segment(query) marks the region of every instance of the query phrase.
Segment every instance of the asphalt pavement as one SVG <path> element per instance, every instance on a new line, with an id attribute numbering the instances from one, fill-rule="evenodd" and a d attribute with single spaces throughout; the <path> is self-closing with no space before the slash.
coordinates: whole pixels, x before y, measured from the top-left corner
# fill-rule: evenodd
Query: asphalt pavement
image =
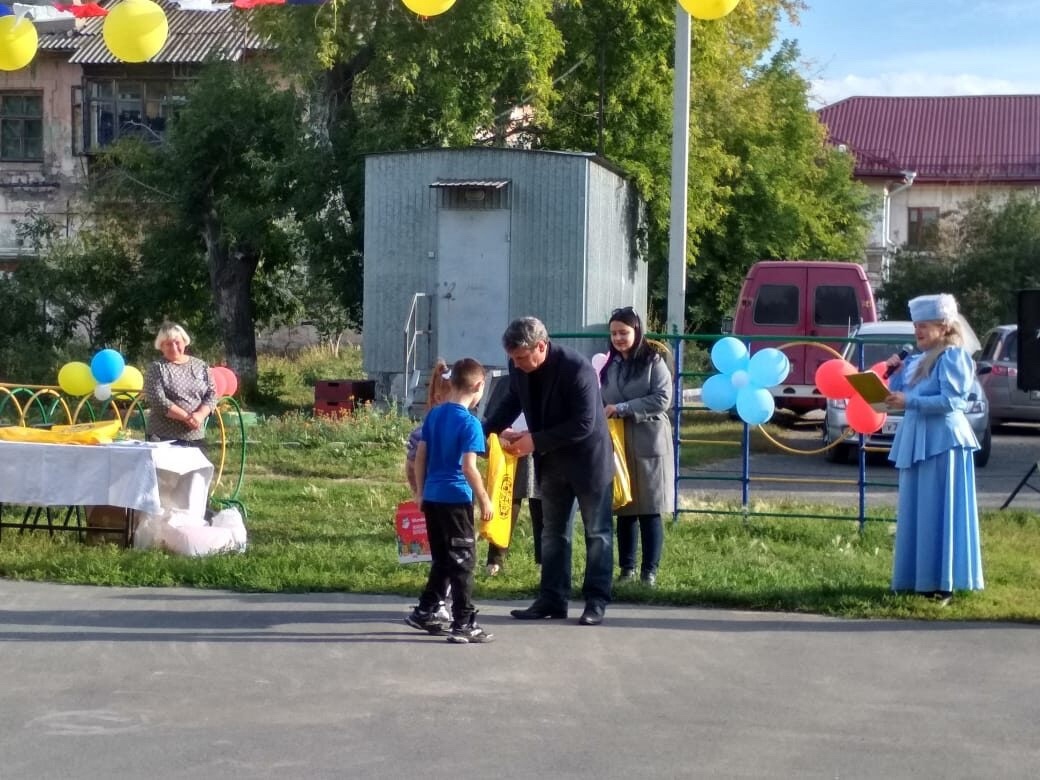
<path id="1" fill-rule="evenodd" d="M 0 642 L 4 671 L 0 734 L 0 779 L 115 778 L 636 778 L 1032 778 L 1040 765 L 1040 684 L 1036 673 L 1040 628 L 1031 625 L 834 619 L 810 615 L 613 605 L 600 627 L 577 626 L 578 603 L 567 621 L 519 622 L 507 616 L 514 603 L 483 603 L 479 621 L 497 636 L 491 644 L 460 646 L 410 629 L 401 622 L 410 604 L 407 599 L 343 594 L 242 594 L 186 589 L 96 588 L 0 580 Z"/>

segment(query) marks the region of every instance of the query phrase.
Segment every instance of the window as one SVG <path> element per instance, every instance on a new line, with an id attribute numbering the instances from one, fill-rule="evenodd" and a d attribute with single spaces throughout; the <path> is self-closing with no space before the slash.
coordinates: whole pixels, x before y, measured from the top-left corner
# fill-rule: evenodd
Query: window
<path id="1" fill-rule="evenodd" d="M 910 207 L 908 211 L 908 227 L 906 244 L 908 249 L 926 249 L 933 248 L 937 245 L 938 239 L 939 209 L 935 207 Z"/>
<path id="2" fill-rule="evenodd" d="M 986 360 L 997 360 L 997 353 L 1001 344 L 1001 334 L 996 330 L 990 332 L 982 349 L 981 354 L 982 358 Z"/>
<path id="3" fill-rule="evenodd" d="M 814 323 L 818 326 L 839 326 L 844 327 L 861 323 L 856 291 L 853 287 L 844 285 L 820 285 L 815 288 L 814 295 Z"/>
<path id="4" fill-rule="evenodd" d="M 84 110 L 86 115 L 82 148 L 85 153 L 95 152 L 124 137 L 135 136 L 148 141 L 158 141 L 165 131 L 167 122 L 185 101 L 189 82 L 185 80 L 169 81 L 150 81 L 105 79 L 86 82 L 84 91 L 86 96 Z"/>
<path id="5" fill-rule="evenodd" d="M 1018 364 L 1018 357 L 1019 335 L 1017 329 L 1013 332 L 1009 332 L 1006 337 L 1004 348 L 1005 354 L 1001 356 L 1003 360 Z"/>
<path id="6" fill-rule="evenodd" d="M 800 310 L 799 295 L 799 288 L 795 285 L 764 284 L 760 288 L 755 301 L 754 314 L 754 320 L 755 324 L 776 325 L 793 325 L 798 323 Z"/>
<path id="7" fill-rule="evenodd" d="M 43 97 L 40 92 L 1 92 L 0 97 L 0 160 L 9 161 L 41 161 L 43 157 L 43 121 L 42 117 Z"/>

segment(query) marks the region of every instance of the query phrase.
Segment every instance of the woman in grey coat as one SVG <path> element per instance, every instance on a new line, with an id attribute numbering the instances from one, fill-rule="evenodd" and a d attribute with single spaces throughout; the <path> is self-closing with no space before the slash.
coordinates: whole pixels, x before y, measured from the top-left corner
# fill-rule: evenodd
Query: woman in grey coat
<path id="1" fill-rule="evenodd" d="M 625 457 L 631 481 L 633 501 L 618 510 L 617 537 L 621 581 L 635 579 L 637 535 L 642 544 L 641 581 L 654 587 L 663 547 L 664 535 L 662 514 L 674 511 L 674 464 L 671 420 L 669 415 L 672 397 L 672 376 L 666 361 L 655 345 L 646 340 L 639 315 L 630 307 L 614 310 L 609 321 L 610 343 L 607 362 L 599 373 L 606 416 L 624 419 Z"/>

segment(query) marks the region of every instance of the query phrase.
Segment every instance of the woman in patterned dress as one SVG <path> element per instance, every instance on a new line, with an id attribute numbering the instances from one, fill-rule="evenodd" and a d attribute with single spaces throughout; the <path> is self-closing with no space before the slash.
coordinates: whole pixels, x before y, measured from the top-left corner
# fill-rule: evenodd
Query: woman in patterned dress
<path id="1" fill-rule="evenodd" d="M 162 353 L 162 358 L 152 363 L 147 370 L 143 389 L 148 405 L 148 438 L 153 441 L 172 440 L 175 444 L 204 447 L 205 421 L 213 410 L 217 400 L 214 382 L 208 367 L 204 361 L 186 354 L 185 350 L 192 341 L 180 324 L 166 322 L 162 325 L 155 339 L 155 348 Z"/>

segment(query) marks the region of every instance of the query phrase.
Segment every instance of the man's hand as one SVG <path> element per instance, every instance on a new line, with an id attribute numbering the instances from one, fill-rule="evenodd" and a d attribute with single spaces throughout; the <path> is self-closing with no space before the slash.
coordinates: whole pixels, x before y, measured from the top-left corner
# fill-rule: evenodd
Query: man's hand
<path id="1" fill-rule="evenodd" d="M 503 445 L 503 450 L 507 453 L 519 458 L 533 453 L 535 449 L 532 436 L 527 431 L 521 434 L 516 438 L 511 440 Z"/>

